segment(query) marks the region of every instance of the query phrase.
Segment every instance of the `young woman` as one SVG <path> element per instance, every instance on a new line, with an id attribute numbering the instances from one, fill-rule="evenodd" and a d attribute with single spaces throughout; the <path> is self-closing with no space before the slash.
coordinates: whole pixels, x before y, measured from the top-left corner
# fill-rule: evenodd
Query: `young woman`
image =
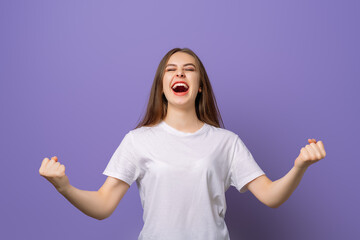
<path id="1" fill-rule="evenodd" d="M 219 123 L 220 115 L 208 76 L 202 63 L 195 53 L 187 48 L 174 48 L 163 57 L 156 72 L 145 117 L 136 128 L 127 133 L 114 153 L 103 173 L 109 177 L 98 191 L 85 191 L 73 187 L 65 174 L 65 166 L 59 163 L 56 157 L 44 159 L 39 170 L 41 176 L 49 180 L 64 197 L 85 214 L 100 220 L 110 216 L 133 182 L 137 183 L 144 212 L 144 225 L 138 239 L 144 240 L 157 239 L 186 240 L 190 239 L 207 240 L 230 240 L 224 219 L 226 211 L 225 191 L 232 185 L 241 193 L 250 190 L 259 201 L 272 208 L 277 208 L 288 199 L 299 183 L 307 167 L 325 157 L 323 142 L 308 138 L 309 144 L 302 148 L 291 170 L 282 178 L 274 182 L 269 179 L 258 165 L 245 145 L 238 135 L 221 127 Z"/>

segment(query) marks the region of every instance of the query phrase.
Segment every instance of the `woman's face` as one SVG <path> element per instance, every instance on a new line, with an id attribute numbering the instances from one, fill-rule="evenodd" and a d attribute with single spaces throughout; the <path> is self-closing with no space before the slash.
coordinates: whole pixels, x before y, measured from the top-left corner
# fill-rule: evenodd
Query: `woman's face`
<path id="1" fill-rule="evenodd" d="M 169 59 L 166 65 L 163 80 L 163 88 L 164 94 L 169 104 L 186 107 L 194 107 L 195 100 L 199 90 L 200 80 L 200 75 L 199 68 L 196 64 L 195 58 L 187 53 L 181 52 L 175 52 Z M 186 86 L 182 85 L 174 84 L 177 82 L 183 82 Z M 176 87 L 175 90 L 172 88 Z"/>

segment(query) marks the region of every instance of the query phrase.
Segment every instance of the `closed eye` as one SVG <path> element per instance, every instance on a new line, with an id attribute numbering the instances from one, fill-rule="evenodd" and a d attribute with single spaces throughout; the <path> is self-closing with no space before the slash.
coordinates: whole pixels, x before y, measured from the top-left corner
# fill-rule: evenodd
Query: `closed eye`
<path id="1" fill-rule="evenodd" d="M 194 69 L 186 69 L 184 70 L 190 71 L 194 71 Z M 166 71 L 174 71 L 176 69 L 169 69 Z"/>

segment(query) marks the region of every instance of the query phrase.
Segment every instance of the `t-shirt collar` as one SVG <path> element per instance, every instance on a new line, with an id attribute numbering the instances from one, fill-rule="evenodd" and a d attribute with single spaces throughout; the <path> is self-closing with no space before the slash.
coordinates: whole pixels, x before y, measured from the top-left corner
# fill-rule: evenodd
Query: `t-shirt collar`
<path id="1" fill-rule="evenodd" d="M 174 134 L 178 136 L 195 136 L 200 134 L 204 132 L 208 129 L 209 125 L 208 124 L 204 122 L 203 126 L 195 132 L 191 133 L 189 133 L 183 132 L 174 128 L 169 125 L 164 121 L 162 120 L 159 124 L 160 128 L 161 127 L 168 132 Z"/>

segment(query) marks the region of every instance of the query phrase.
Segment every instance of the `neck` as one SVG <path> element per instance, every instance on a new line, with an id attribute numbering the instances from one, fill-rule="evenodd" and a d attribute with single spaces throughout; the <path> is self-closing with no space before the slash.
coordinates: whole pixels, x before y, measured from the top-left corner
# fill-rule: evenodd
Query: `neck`
<path id="1" fill-rule="evenodd" d="M 201 128 L 203 126 L 203 122 L 202 122 L 197 118 L 195 106 L 194 106 L 190 108 L 178 108 L 168 104 L 167 114 L 164 120 L 167 124 L 181 131 L 190 132 L 194 132 Z"/>

